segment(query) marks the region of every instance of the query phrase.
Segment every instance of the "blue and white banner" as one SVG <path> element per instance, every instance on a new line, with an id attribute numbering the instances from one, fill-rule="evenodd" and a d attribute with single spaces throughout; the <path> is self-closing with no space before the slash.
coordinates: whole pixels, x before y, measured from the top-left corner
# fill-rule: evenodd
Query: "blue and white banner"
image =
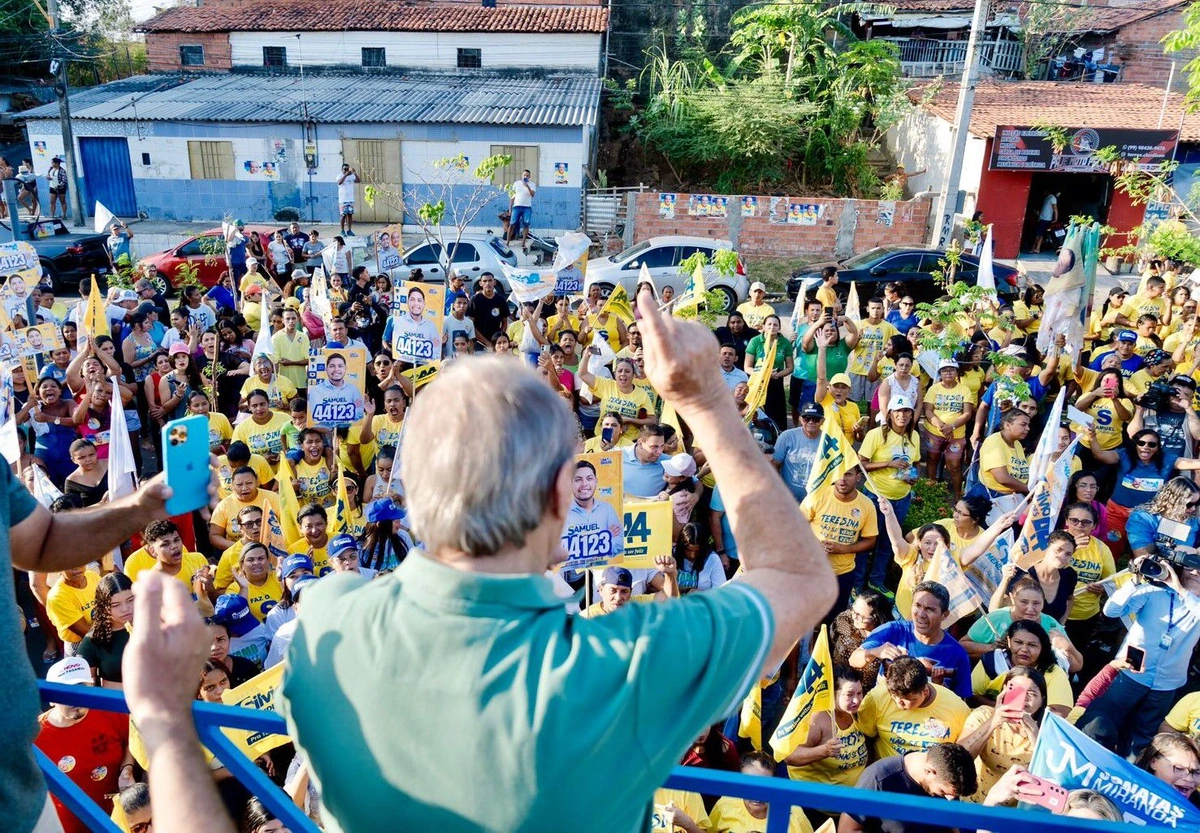
<path id="1" fill-rule="evenodd" d="M 1126 821 L 1137 824 L 1195 831 L 1200 828 L 1200 811 L 1191 805 L 1186 798 L 1162 781 L 1093 741 L 1063 719 L 1047 711 L 1034 748 L 1030 770 L 1034 774 L 1052 781 L 1069 790 L 1090 789 L 1104 795 L 1120 809 Z"/>

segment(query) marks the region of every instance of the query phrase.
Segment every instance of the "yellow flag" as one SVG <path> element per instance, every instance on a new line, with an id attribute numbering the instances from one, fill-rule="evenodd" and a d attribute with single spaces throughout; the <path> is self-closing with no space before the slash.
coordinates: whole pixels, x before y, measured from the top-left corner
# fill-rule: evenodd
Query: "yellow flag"
<path id="1" fill-rule="evenodd" d="M 334 516 L 331 521 L 328 534 L 332 536 L 348 530 L 348 516 L 350 512 L 345 473 L 345 467 L 339 463 L 338 470 L 337 496 Z"/>
<path id="2" fill-rule="evenodd" d="M 762 408 L 765 404 L 770 377 L 774 369 L 778 339 L 776 338 L 771 340 L 767 353 L 759 367 L 751 375 L 749 381 L 749 393 L 746 401 L 754 406 L 749 410 L 745 420 L 748 424 L 752 421 L 758 409 Z"/>
<path id="3" fill-rule="evenodd" d="M 685 286 L 684 290 L 676 304 L 673 313 L 678 316 L 684 313 L 689 313 L 693 316 L 698 314 L 700 306 L 705 302 L 706 290 L 703 266 L 698 265 L 694 271 L 692 276 Z"/>
<path id="4" fill-rule="evenodd" d="M 285 455 L 281 455 L 277 480 L 281 511 L 279 521 L 284 542 L 284 546 L 301 538 L 296 519 L 300 509 L 299 502 L 292 483 L 293 473 L 291 464 Z"/>
<path id="5" fill-rule="evenodd" d="M 860 301 L 855 282 L 851 281 L 846 304 L 844 312 L 846 317 L 851 320 L 857 322 L 862 319 L 860 308 Z"/>
<path id="6" fill-rule="evenodd" d="M 282 680 L 284 664 L 280 663 L 235 688 L 222 693 L 222 699 L 225 704 L 238 707 L 274 712 L 278 704 L 277 690 Z M 226 729 L 225 734 L 253 760 L 271 750 L 290 742 L 290 738 L 286 735 L 268 733 L 257 730 L 253 731 Z"/>
<path id="7" fill-rule="evenodd" d="M 819 488 L 829 484 L 860 464 L 859 459 L 850 442 L 843 433 L 838 418 L 825 418 L 820 439 L 808 481 L 808 493 L 813 493 Z"/>
<path id="8" fill-rule="evenodd" d="M 622 286 L 618 285 L 613 290 L 599 312 L 602 314 L 607 312 L 627 322 L 632 322 L 634 317 L 630 299 Z"/>
<path id="9" fill-rule="evenodd" d="M 831 712 L 834 707 L 834 690 L 833 667 L 829 645 L 827 626 L 823 625 L 803 674 L 797 684 L 795 692 L 782 718 L 771 739 L 770 744 L 776 760 L 782 761 L 807 739 L 809 723 L 813 715 L 821 711 Z"/>
<path id="10" fill-rule="evenodd" d="M 83 315 L 83 327 L 89 338 L 93 339 L 101 335 L 111 335 L 103 295 L 99 292 L 98 280 L 93 276 L 91 283 L 91 288 L 85 307 Z"/>
<path id="11" fill-rule="evenodd" d="M 429 364 L 419 366 L 402 371 L 402 375 L 410 379 L 413 385 L 414 391 L 434 380 L 440 369 L 441 361 L 437 360 Z"/>
<path id="12" fill-rule="evenodd" d="M 762 681 L 758 681 L 753 687 L 743 702 L 739 716 L 738 735 L 744 738 L 748 738 L 756 751 L 763 751 L 761 715 L 762 707 Z"/>

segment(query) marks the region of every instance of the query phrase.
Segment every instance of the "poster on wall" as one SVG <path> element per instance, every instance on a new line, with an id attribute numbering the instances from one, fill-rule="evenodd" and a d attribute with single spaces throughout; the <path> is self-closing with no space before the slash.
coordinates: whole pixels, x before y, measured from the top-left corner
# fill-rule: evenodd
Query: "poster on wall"
<path id="1" fill-rule="evenodd" d="M 771 197 L 769 209 L 769 222 L 772 224 L 783 224 L 787 222 L 788 204 L 788 199 L 785 197 Z"/>
<path id="2" fill-rule="evenodd" d="M 989 166 L 992 170 L 1079 172 L 1107 172 L 1110 166 L 1096 158 L 1096 152 L 1110 147 L 1115 149 L 1121 159 L 1136 163 L 1141 171 L 1151 170 L 1170 159 L 1180 136 L 1177 130 L 1145 130 L 1118 128 L 1096 128 L 1066 127 L 1065 132 L 1069 141 L 1061 152 L 1057 152 L 1044 129 L 1029 126 L 1001 125 L 996 128 Z"/>
<path id="3" fill-rule="evenodd" d="M 741 197 L 740 203 L 741 205 L 740 211 L 742 217 L 755 217 L 757 213 L 757 196 L 746 195 Z"/>
<path id="4" fill-rule="evenodd" d="M 895 201 L 880 201 L 879 204 L 876 224 L 882 226 L 893 227 L 896 205 Z"/>
<path id="5" fill-rule="evenodd" d="M 663 193 L 659 195 L 659 217 L 666 219 L 673 219 L 675 216 L 675 211 L 678 195 L 674 193 Z"/>
<path id="6" fill-rule="evenodd" d="M 787 224 L 794 225 L 815 226 L 822 213 L 823 206 L 819 204 L 790 203 L 788 207 L 787 220 Z"/>
<path id="7" fill-rule="evenodd" d="M 711 199 L 709 195 L 690 195 L 688 212 L 689 216 L 700 217 L 705 217 L 709 215 Z"/>
<path id="8" fill-rule="evenodd" d="M 278 163 L 274 161 L 243 160 L 243 172 L 251 178 L 262 179 L 278 179 Z"/>
<path id="9" fill-rule="evenodd" d="M 716 218 L 726 218 L 728 215 L 728 197 L 722 196 L 711 196 L 709 216 Z"/>
<path id="10" fill-rule="evenodd" d="M 562 185 L 568 184 L 568 163 L 564 162 L 555 162 L 554 169 L 555 184 Z"/>
<path id="11" fill-rule="evenodd" d="M 44 141 L 33 141 L 33 147 L 35 155 L 39 157 L 45 157 L 47 154 L 47 143 Z"/>
<path id="12" fill-rule="evenodd" d="M 281 139 L 272 140 L 272 148 L 274 155 L 277 160 L 282 160 L 286 158 L 286 142 Z"/>

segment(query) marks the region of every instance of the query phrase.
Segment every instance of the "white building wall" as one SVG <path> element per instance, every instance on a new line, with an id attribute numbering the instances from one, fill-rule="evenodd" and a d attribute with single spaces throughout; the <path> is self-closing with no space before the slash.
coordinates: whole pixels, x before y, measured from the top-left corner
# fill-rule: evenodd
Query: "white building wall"
<path id="1" fill-rule="evenodd" d="M 414 183 L 435 181 L 440 177 L 434 165 L 437 160 L 462 154 L 468 157 L 470 170 L 491 153 L 493 143 L 465 141 L 456 142 L 404 140 L 401 147 L 403 175 L 406 183 Z M 538 170 L 532 172 L 535 184 L 539 187 L 567 186 L 577 188 L 583 187 L 582 167 L 586 162 L 587 147 L 582 143 L 527 142 L 517 143 L 538 147 Z M 555 165 L 561 162 L 567 164 L 567 182 L 557 182 L 555 178 Z"/>
<path id="2" fill-rule="evenodd" d="M 231 59 L 233 66 L 263 66 L 263 46 L 286 47 L 289 66 L 361 65 L 363 47 L 384 47 L 387 66 L 443 70 L 457 68 L 457 49 L 481 49 L 482 69 L 509 68 L 542 68 L 599 71 L 601 63 L 601 35 L 588 33 L 460 33 L 322 31 L 318 32 L 230 32 Z"/>
<path id="3" fill-rule="evenodd" d="M 952 152 L 952 126 L 949 122 L 915 106 L 899 123 L 888 130 L 885 139 L 887 149 L 899 164 L 903 164 L 909 174 L 908 187 L 913 194 L 928 191 L 940 192 L 948 174 Z M 959 185 L 959 189 L 967 193 L 962 214 L 969 216 L 973 213 L 985 160 L 986 140 L 970 135 L 967 140 Z"/>

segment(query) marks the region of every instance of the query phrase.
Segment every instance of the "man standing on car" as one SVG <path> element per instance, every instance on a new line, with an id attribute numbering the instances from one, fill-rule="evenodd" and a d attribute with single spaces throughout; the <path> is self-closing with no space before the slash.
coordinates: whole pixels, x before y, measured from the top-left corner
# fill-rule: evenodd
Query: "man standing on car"
<path id="1" fill-rule="evenodd" d="M 511 214 L 509 240 L 513 240 L 523 234 L 522 240 L 525 253 L 528 253 L 528 240 L 533 199 L 536 194 L 536 186 L 531 179 L 531 172 L 527 169 L 522 171 L 521 179 L 514 183 L 512 195 L 510 199 L 510 210 Z"/>

